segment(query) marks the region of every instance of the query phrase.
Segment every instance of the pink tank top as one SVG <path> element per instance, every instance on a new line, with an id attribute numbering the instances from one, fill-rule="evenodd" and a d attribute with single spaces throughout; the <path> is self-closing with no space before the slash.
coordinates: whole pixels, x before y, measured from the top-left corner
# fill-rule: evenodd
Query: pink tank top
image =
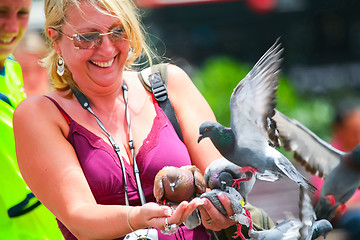
<path id="1" fill-rule="evenodd" d="M 75 150 L 85 176 L 93 194 L 98 204 L 111 205 L 125 205 L 125 197 L 122 172 L 119 160 L 112 146 L 107 143 L 100 137 L 94 134 L 72 119 L 53 98 L 48 97 L 57 107 L 66 119 L 70 127 L 67 139 L 72 145 Z M 165 114 L 155 101 L 156 116 L 150 132 L 140 148 L 136 158 L 140 173 L 142 185 L 145 196 L 147 202 L 154 202 L 153 189 L 154 178 L 158 171 L 164 167 L 169 165 L 178 167 L 186 165 L 191 165 L 190 157 L 185 145 L 178 137 L 174 129 Z M 159 230 L 159 240 L 195 239 L 199 240 L 211 238 L 202 225 L 190 231 L 182 224 L 176 234 L 170 235 L 163 235 Z M 137 190 L 133 168 L 128 162 L 124 160 L 127 177 L 128 190 L 130 205 L 134 206 L 141 205 Z M 63 234 L 66 240 L 71 240 L 76 239 L 62 223 L 58 221 L 59 227 Z"/>

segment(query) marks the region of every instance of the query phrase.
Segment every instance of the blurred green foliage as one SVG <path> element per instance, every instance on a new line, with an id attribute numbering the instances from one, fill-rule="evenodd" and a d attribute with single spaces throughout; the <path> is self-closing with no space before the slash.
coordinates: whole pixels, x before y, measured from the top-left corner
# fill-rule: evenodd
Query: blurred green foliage
<path id="1" fill-rule="evenodd" d="M 197 70 L 192 77 L 195 84 L 206 99 L 216 115 L 217 121 L 225 126 L 229 126 L 230 122 L 230 115 L 229 102 L 232 92 L 235 87 L 246 75 L 251 69 L 254 64 L 240 63 L 231 58 L 223 56 L 207 60 L 202 68 Z M 330 141 L 331 131 L 331 125 L 334 109 L 329 100 L 323 97 L 322 98 L 311 96 L 299 96 L 289 80 L 284 74 L 280 74 L 280 83 L 277 92 L 277 109 L 289 117 L 296 119 L 326 141 Z"/>

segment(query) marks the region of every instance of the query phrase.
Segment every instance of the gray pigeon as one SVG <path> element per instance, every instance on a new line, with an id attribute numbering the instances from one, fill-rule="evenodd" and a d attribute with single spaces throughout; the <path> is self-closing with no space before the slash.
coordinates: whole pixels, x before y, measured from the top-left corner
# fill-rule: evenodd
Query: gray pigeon
<path id="1" fill-rule="evenodd" d="M 321 236 L 326 237 L 327 235 L 333 228 L 331 224 L 328 220 L 324 219 L 316 220 L 316 217 L 310 196 L 307 194 L 302 186 L 300 186 L 299 195 L 299 218 L 303 225 L 300 231 L 300 236 L 299 240 L 312 240 L 316 239 Z"/>
<path id="2" fill-rule="evenodd" d="M 283 221 L 273 228 L 268 230 L 260 231 L 251 230 L 249 235 L 251 240 L 312 240 L 316 239 L 321 236 L 326 237 L 329 231 L 333 229 L 329 221 L 324 219 L 316 220 L 316 218 L 312 204 L 309 195 L 304 191 L 304 187 L 300 186 L 299 197 L 299 208 L 300 210 L 299 219 L 288 219 Z"/>
<path id="3" fill-rule="evenodd" d="M 326 219 L 330 220 L 333 218 L 336 208 L 340 206 L 344 212 L 346 203 L 360 186 L 360 144 L 354 148 L 351 152 L 343 152 L 333 147 L 329 144 L 321 139 L 303 125 L 294 119 L 290 119 L 277 110 L 274 117 L 279 134 L 284 146 L 285 150 L 290 151 L 294 151 L 294 158 L 305 166 L 306 170 L 325 179 L 324 183 L 321 189 L 320 199 L 315 208 L 317 219 Z"/>
<path id="4" fill-rule="evenodd" d="M 236 188 L 244 199 L 245 205 L 247 202 L 247 198 L 248 194 L 252 189 L 256 179 L 255 175 L 251 172 L 242 172 L 240 167 L 224 158 L 221 158 L 214 161 L 206 168 L 204 176 L 207 187 L 211 189 L 219 189 L 225 191 L 226 186 L 232 187 Z M 240 181 L 237 180 L 240 179 Z"/>
<path id="5" fill-rule="evenodd" d="M 245 205 L 247 202 L 248 194 L 252 189 L 254 185 L 256 180 L 270 181 L 274 181 L 278 179 L 278 176 L 255 173 L 248 171 L 246 172 L 241 170 L 242 168 L 224 158 L 221 158 L 214 161 L 206 168 L 204 176 L 207 187 L 211 189 L 217 189 L 224 190 L 225 187 L 228 186 L 234 187 L 241 195 L 244 199 Z"/>
<path id="6" fill-rule="evenodd" d="M 251 231 L 252 227 L 252 221 L 250 213 L 244 206 L 243 198 L 239 192 L 233 187 L 225 186 L 224 190 L 218 189 L 213 189 L 210 191 L 202 194 L 199 198 L 205 198 L 209 199 L 218 210 L 220 212 L 224 215 L 228 214 L 218 198 L 219 194 L 224 193 L 230 200 L 232 208 L 235 214 L 229 217 L 237 223 L 237 232 L 234 238 L 239 237 L 244 240 L 245 238 L 241 232 L 241 226 L 243 225 L 247 226 Z M 228 175 L 224 175 L 224 179 L 226 179 Z"/>
<path id="7" fill-rule="evenodd" d="M 271 119 L 274 114 L 276 91 L 278 84 L 279 67 L 281 62 L 280 57 L 282 50 L 276 42 L 260 59 L 253 68 L 235 88 L 230 99 L 230 107 L 231 117 L 230 128 L 225 127 L 216 122 L 206 122 L 200 125 L 198 143 L 204 138 L 209 137 L 214 145 L 225 158 L 231 162 L 241 167 L 243 171 L 250 171 L 262 173 L 269 171 L 276 175 L 284 175 L 313 192 L 316 188 L 301 175 L 287 158 L 272 146 L 279 146 L 277 135 L 273 120 Z"/>
<path id="8" fill-rule="evenodd" d="M 271 229 L 267 230 L 259 231 L 251 230 L 249 236 L 250 234 L 250 240 L 298 240 L 300 236 L 300 235 L 299 231 L 302 225 L 301 221 L 297 219 L 287 219 L 278 224 L 277 226 Z"/>

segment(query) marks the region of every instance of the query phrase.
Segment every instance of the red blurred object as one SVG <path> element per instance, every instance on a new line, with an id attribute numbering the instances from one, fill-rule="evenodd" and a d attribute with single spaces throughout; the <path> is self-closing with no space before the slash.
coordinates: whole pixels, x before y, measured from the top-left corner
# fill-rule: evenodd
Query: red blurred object
<path id="1" fill-rule="evenodd" d="M 277 0 L 246 0 L 247 3 L 250 8 L 255 12 L 261 14 L 265 14 L 270 12 L 274 10 L 277 4 Z"/>
<path id="2" fill-rule="evenodd" d="M 158 7 L 175 6 L 188 5 L 199 4 L 210 3 L 223 2 L 238 1 L 242 1 L 240 0 L 133 0 L 137 7 L 142 8 L 154 8 Z"/>

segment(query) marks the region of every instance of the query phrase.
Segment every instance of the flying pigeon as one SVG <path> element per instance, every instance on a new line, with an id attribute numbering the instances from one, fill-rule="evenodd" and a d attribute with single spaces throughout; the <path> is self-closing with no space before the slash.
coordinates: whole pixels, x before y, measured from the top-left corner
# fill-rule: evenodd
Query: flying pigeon
<path id="1" fill-rule="evenodd" d="M 300 236 L 299 240 L 312 240 L 316 239 L 322 235 L 325 239 L 327 235 L 333 228 L 331 224 L 328 220 L 324 219 L 316 220 L 316 216 L 313 207 L 311 199 L 302 186 L 300 186 L 299 195 L 299 218 L 303 225 L 300 231 Z"/>
<path id="2" fill-rule="evenodd" d="M 276 122 L 280 137 L 283 143 L 285 150 L 290 151 L 294 151 L 294 158 L 305 166 L 306 170 L 324 179 L 324 183 L 321 189 L 320 199 L 315 208 L 317 219 L 326 219 L 330 220 L 333 218 L 336 208 L 340 207 L 345 212 L 345 204 L 360 186 L 360 144 L 355 147 L 351 152 L 343 152 L 335 148 L 320 138 L 307 128 L 296 120 L 289 118 L 277 110 L 274 119 Z"/>
<path id="3" fill-rule="evenodd" d="M 153 193 L 158 203 L 168 205 L 174 209 L 183 201 L 191 201 L 194 197 L 198 196 L 206 191 L 206 186 L 204 178 L 200 170 L 196 166 L 192 165 L 187 165 L 179 168 L 172 166 L 167 166 L 160 170 L 155 177 Z M 192 229 L 196 227 L 201 224 L 201 219 L 198 210 L 197 208 L 184 223 L 184 224 L 188 229 Z"/>
<path id="4" fill-rule="evenodd" d="M 244 206 L 244 202 L 243 198 L 239 192 L 235 188 L 228 186 L 223 185 L 224 190 L 218 189 L 212 189 L 211 191 L 203 193 L 199 198 L 206 198 L 210 200 L 213 204 L 222 214 L 226 216 L 226 211 L 224 207 L 218 198 L 219 194 L 223 193 L 230 199 L 231 205 L 233 210 L 235 214 L 229 217 L 237 223 L 237 232 L 235 236 L 232 237 L 236 238 L 239 237 L 243 240 L 246 240 L 241 231 L 241 225 L 245 225 L 249 228 L 249 232 L 252 228 L 252 221 L 250 213 Z M 227 179 L 230 175 L 226 174 L 223 177 L 225 181 L 231 180 L 231 178 Z"/>
<path id="5" fill-rule="evenodd" d="M 241 167 L 243 171 L 250 171 L 262 173 L 270 172 L 276 175 L 284 175 L 311 191 L 315 191 L 315 187 L 301 175 L 287 158 L 274 148 L 279 146 L 279 141 L 275 126 L 275 122 L 271 119 L 274 114 L 275 106 L 276 91 L 278 84 L 279 67 L 281 62 L 280 56 L 283 50 L 276 42 L 260 59 L 246 76 L 239 83 L 234 89 L 230 99 L 230 109 L 231 115 L 230 128 L 225 127 L 216 122 L 205 122 L 200 125 L 198 143 L 204 138 L 209 137 L 214 145 L 225 158 L 231 162 Z"/>

